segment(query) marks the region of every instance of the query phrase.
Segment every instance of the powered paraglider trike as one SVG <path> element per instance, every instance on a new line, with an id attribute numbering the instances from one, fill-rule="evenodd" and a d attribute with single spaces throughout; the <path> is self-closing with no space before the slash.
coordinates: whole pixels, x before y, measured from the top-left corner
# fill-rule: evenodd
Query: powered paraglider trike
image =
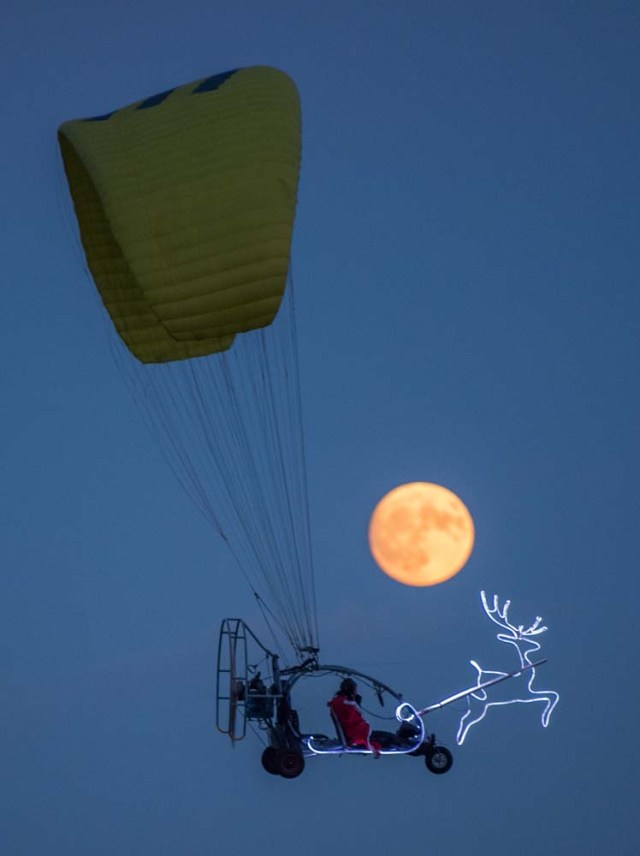
<path id="1" fill-rule="evenodd" d="M 386 696 L 395 704 L 396 731 L 374 731 L 371 736 L 381 747 L 378 754 L 382 756 L 401 755 L 423 757 L 427 768 L 435 774 L 446 773 L 454 762 L 450 751 L 437 743 L 434 735 L 427 732 L 420 712 L 402 698 L 401 694 L 377 679 L 349 667 L 319 662 L 317 648 L 308 648 L 300 653 L 307 655 L 296 667 L 280 668 L 280 658 L 264 646 L 242 619 L 224 619 L 220 629 L 217 666 L 217 728 L 234 743 L 246 737 L 248 723 L 265 734 L 267 745 L 262 754 L 262 765 L 267 772 L 294 779 L 303 772 L 306 760 L 315 757 L 346 755 L 371 755 L 373 750 L 363 745 L 350 745 L 337 718 L 331 714 L 335 735 L 306 731 L 301 725 L 298 713 L 293 704 L 293 697 L 300 682 L 310 677 L 326 676 L 353 677 L 373 691 L 382 705 Z"/>

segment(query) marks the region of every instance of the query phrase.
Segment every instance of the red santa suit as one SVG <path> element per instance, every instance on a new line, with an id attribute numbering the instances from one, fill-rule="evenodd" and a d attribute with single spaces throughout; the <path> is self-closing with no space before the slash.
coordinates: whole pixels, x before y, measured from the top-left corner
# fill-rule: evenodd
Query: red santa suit
<path id="1" fill-rule="evenodd" d="M 371 727 L 364 718 L 357 702 L 343 695 L 336 695 L 329 704 L 333 712 L 341 726 L 348 744 L 352 746 L 361 746 L 370 750 L 379 751 L 381 745 L 374 741 L 370 741 Z"/>

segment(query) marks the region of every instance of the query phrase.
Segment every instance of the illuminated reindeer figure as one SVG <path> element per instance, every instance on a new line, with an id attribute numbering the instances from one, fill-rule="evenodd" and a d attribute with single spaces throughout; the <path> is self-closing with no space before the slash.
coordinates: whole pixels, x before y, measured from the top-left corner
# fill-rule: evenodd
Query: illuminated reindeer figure
<path id="1" fill-rule="evenodd" d="M 470 693 L 467 697 L 468 709 L 460 720 L 457 736 L 457 745 L 462 745 L 470 728 L 483 719 L 490 707 L 516 703 L 545 702 L 545 707 L 541 716 L 542 726 L 547 727 L 552 712 L 559 700 L 559 695 L 555 691 L 532 689 L 536 675 L 535 666 L 541 664 L 532 662 L 530 656 L 541 649 L 541 645 L 533 638 L 549 629 L 545 626 L 540 626 L 542 618 L 537 616 L 534 623 L 526 630 L 523 625 L 516 626 L 509 621 L 508 616 L 510 601 L 506 600 L 501 610 L 496 595 L 493 599 L 493 607 L 489 607 L 484 590 L 481 594 L 484 609 L 488 617 L 506 632 L 497 634 L 498 640 L 511 644 L 517 649 L 523 671 L 516 674 L 482 669 L 475 660 L 469 661 L 477 671 L 477 691 Z M 519 692 L 524 697 L 507 697 L 499 700 L 489 701 L 487 691 L 480 686 L 505 681 L 505 689 L 510 682 L 506 682 L 507 677 L 519 677 L 521 686 Z M 472 711 L 473 699 L 482 703 L 480 708 Z M 524 696 L 525 686 L 528 694 Z"/>

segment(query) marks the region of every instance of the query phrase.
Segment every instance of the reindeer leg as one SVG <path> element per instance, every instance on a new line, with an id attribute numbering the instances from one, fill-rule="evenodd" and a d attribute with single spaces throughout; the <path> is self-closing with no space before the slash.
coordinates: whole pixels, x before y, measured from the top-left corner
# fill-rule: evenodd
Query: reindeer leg
<path id="1" fill-rule="evenodd" d="M 456 741 L 458 745 L 462 745 L 466 736 L 469 726 L 464 727 L 465 722 L 471 714 L 470 706 L 467 711 L 463 715 L 460 720 L 458 731 L 456 737 Z"/>
<path id="2" fill-rule="evenodd" d="M 559 700 L 559 694 L 554 691 L 545 691 L 545 693 L 547 704 L 541 718 L 543 727 L 547 727 L 552 713 Z"/>
<path id="3" fill-rule="evenodd" d="M 482 720 L 486 714 L 487 710 L 492 705 L 488 704 L 484 704 L 481 713 L 474 718 L 464 724 L 471 713 L 471 708 L 465 713 L 461 719 L 457 737 L 457 741 L 458 745 L 462 745 L 470 728 Z"/>

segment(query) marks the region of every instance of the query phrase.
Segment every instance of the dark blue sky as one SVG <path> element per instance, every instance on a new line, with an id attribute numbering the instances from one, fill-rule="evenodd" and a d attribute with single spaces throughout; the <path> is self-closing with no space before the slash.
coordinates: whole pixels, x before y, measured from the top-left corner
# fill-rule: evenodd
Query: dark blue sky
<path id="1" fill-rule="evenodd" d="M 8 0 L 0 14 L 0 62 L 3 80 L 1 235 L 3 293 L 1 462 L 2 578 L 2 763 L 9 790 L 3 801 L 0 849 L 11 856 L 199 856 L 211 853 L 394 853 L 397 849 L 499 856 L 555 853 L 637 855 L 637 683 L 638 379 L 639 14 L 632 2 L 285 2 L 81 3 Z M 62 120 L 99 113 L 209 74 L 255 63 L 284 68 L 299 84 L 304 114 L 304 152 L 294 251 L 312 521 L 323 654 L 375 674 L 424 706 L 472 682 L 472 656 L 497 669 L 513 665 L 479 606 L 480 588 L 511 598 L 517 623 L 546 620 L 543 652 L 550 658 L 538 680 L 562 694 L 548 730 L 541 729 L 535 705 L 492 712 L 457 751 L 453 771 L 438 779 L 414 759 L 318 759 L 294 783 L 266 776 L 259 764 L 260 744 L 249 739 L 232 752 L 213 722 L 213 653 L 221 618 L 255 615 L 250 595 L 221 544 L 181 491 L 144 429 L 113 362 L 99 302 L 83 271 L 54 134 Z M 477 545 L 468 567 L 451 582 L 429 590 L 403 588 L 378 572 L 367 550 L 368 515 L 386 490 L 411 479 L 440 482 L 461 495 L 476 520 Z M 327 685 L 299 705 L 310 727 L 325 728 Z M 456 711 L 434 715 L 431 727 L 455 749 Z"/>

